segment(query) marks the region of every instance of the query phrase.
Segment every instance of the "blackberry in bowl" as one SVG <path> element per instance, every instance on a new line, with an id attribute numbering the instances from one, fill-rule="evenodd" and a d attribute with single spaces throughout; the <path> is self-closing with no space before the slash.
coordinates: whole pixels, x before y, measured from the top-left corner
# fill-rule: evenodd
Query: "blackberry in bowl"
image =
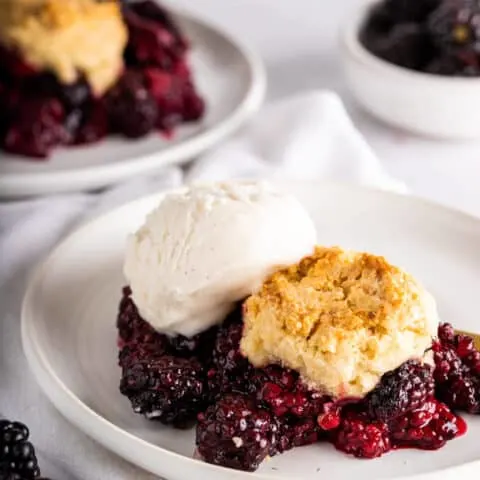
<path id="1" fill-rule="evenodd" d="M 477 126 L 480 116 L 480 59 L 479 40 L 480 2 L 473 0 L 383 0 L 367 2 L 349 17 L 342 35 L 342 53 L 347 79 L 353 94 L 365 109 L 380 119 L 396 127 L 422 135 L 445 139 L 471 139 L 480 137 L 480 130 Z"/>

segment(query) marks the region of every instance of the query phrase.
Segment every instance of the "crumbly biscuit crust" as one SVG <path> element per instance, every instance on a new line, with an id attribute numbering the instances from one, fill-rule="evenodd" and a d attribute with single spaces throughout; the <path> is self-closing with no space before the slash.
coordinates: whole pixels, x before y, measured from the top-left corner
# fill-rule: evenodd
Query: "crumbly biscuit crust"
<path id="1" fill-rule="evenodd" d="M 254 365 L 261 366 L 273 362 L 280 362 L 299 371 L 309 383 L 336 397 L 363 396 L 375 386 L 382 374 L 397 367 L 409 358 L 422 357 L 426 349 L 430 347 L 438 321 L 434 300 L 412 276 L 390 264 L 383 257 L 334 248 L 317 247 L 312 255 L 303 259 L 300 263 L 274 273 L 263 285 L 259 292 L 248 299 L 245 305 L 245 330 L 241 345 L 244 353 Z"/>
<path id="2" fill-rule="evenodd" d="M 64 83 L 68 84 L 74 82 L 80 74 L 85 75 L 97 94 L 101 94 L 114 84 L 123 69 L 123 51 L 127 41 L 127 30 L 121 15 L 120 6 L 117 1 L 99 2 L 92 0 L 7 0 L 0 3 L 0 41 L 9 47 L 16 48 L 29 63 L 40 70 L 52 71 Z"/>

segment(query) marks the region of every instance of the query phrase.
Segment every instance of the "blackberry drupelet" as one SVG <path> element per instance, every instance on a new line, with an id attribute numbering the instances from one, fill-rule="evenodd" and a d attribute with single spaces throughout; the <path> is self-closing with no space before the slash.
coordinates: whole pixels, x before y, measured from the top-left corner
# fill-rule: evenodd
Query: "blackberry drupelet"
<path id="1" fill-rule="evenodd" d="M 278 428 L 276 422 L 268 411 L 260 408 L 248 396 L 237 394 L 230 394 L 218 400 L 216 404 L 209 407 L 205 413 L 199 414 L 196 435 L 196 441 L 198 452 L 203 459 L 209 463 L 246 471 L 254 471 L 267 456 L 275 453 L 276 436 Z"/>
<path id="2" fill-rule="evenodd" d="M 429 399 L 433 397 L 435 387 L 433 377 L 433 368 L 429 365 L 415 360 L 411 360 L 403 364 L 396 369 L 383 375 L 377 387 L 367 396 L 366 401 L 368 412 L 373 419 L 385 422 L 390 420 L 409 411 L 417 409 Z"/>

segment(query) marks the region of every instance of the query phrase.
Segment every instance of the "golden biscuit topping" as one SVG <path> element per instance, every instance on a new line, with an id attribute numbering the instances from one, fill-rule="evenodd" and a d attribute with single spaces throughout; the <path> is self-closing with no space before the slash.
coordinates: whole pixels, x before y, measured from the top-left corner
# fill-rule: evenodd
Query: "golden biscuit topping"
<path id="1" fill-rule="evenodd" d="M 94 0 L 8 0 L 0 3 L 0 41 L 6 45 L 17 49 L 26 61 L 40 70 L 50 71 L 56 74 L 59 80 L 66 84 L 73 83 L 81 73 L 85 76 L 97 94 L 101 94 L 115 83 L 123 68 L 123 53 L 127 40 L 127 29 L 123 22 L 119 3 L 115 1 L 101 2 Z"/>
<path id="2" fill-rule="evenodd" d="M 246 300 L 245 329 L 241 347 L 243 351 L 254 365 L 261 366 L 271 362 L 279 362 L 300 372 L 309 382 L 335 396 L 361 396 L 374 387 L 382 374 L 397 367 L 409 358 L 422 356 L 431 343 L 438 321 L 433 299 L 409 274 L 390 264 L 382 257 L 334 248 L 317 247 L 312 256 L 306 257 L 299 263 L 274 273 L 263 285 L 260 291 Z"/>

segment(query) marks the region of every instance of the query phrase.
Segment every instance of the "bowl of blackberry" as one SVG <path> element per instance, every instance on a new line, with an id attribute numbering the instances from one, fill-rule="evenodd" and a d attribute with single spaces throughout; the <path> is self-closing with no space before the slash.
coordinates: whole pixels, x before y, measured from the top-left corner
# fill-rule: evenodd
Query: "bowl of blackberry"
<path id="1" fill-rule="evenodd" d="M 476 0 L 382 0 L 365 2 L 349 19 L 342 34 L 342 50 L 347 80 L 354 96 L 367 111 L 386 123 L 417 134 L 433 138 L 457 140 L 480 138 L 480 130 L 477 126 L 480 116 L 480 2 Z"/>

